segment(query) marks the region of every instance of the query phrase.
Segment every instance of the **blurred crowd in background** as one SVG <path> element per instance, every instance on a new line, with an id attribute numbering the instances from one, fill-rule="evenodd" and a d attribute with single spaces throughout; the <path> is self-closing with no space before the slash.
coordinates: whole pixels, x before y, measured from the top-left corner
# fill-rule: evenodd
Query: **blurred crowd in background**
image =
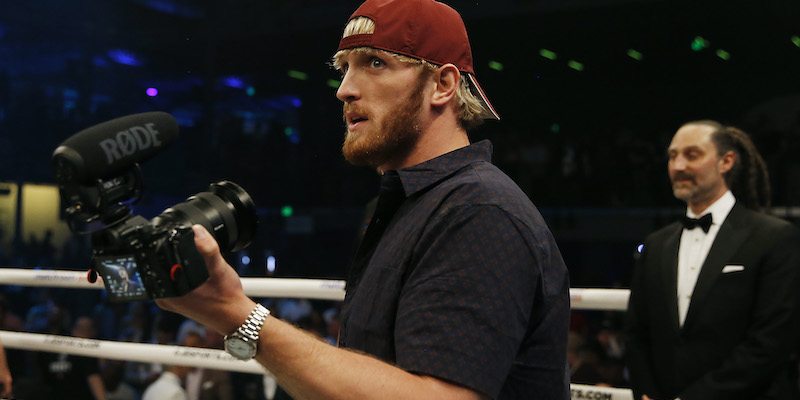
<path id="1" fill-rule="evenodd" d="M 259 209 L 260 227 L 250 247 L 227 258 L 241 276 L 343 279 L 364 223 L 364 207 L 377 193 L 378 176 L 373 170 L 348 166 L 339 152 L 344 132 L 340 103 L 334 96 L 337 75 L 325 62 L 342 33 L 340 24 L 359 2 L 303 1 L 83 1 L 68 3 L 51 0 L 48 7 L 24 1 L 0 5 L 0 182 L 55 184 L 49 158 L 59 143 L 94 124 L 137 112 L 168 111 L 179 120 L 181 134 L 175 144 L 141 165 L 146 192 L 131 211 L 148 219 L 220 179 L 235 181 L 251 195 Z M 800 207 L 800 108 L 795 67 L 798 59 L 797 5 L 782 1 L 728 3 L 641 1 L 503 1 L 498 3 L 460 1 L 471 33 L 477 73 L 502 118 L 471 133 L 471 140 L 492 139 L 495 163 L 514 179 L 540 209 L 562 251 L 574 287 L 627 288 L 637 247 L 646 233 L 684 211 L 684 205 L 672 196 L 666 169 L 666 148 L 676 129 L 686 121 L 711 118 L 749 132 L 770 169 L 773 205 L 783 209 L 783 217 L 798 222 L 785 208 Z M 200 347 L 220 348 L 220 337 L 149 302 L 109 303 L 102 290 L 51 289 L 0 285 L 0 330 L 58 334 L 146 343 L 185 344 L 187 335 L 201 336 Z M 568 356 L 573 382 L 627 387 L 621 336 L 623 311 L 573 311 Z M 0 267 L 88 270 L 92 251 L 89 236 L 74 235 L 62 244 L 49 233 L 24 235 L 18 225 L 15 232 L 0 230 Z M 18 398 L 63 398 L 71 392 L 57 385 L 61 355 L 7 349 Z M 100 377 L 110 399 L 138 399 L 165 367 L 100 358 L 85 370 Z M 295 299 L 261 299 L 273 313 L 335 343 L 338 302 Z M 226 373 L 231 389 L 215 398 L 258 399 L 286 396 L 259 375 Z M 653 219 L 620 237 L 621 226 L 591 226 L 580 218 L 611 214 L 626 220 Z M 566 65 L 579 59 L 580 71 Z M 158 97 L 144 92 L 159 87 Z"/>
<path id="2" fill-rule="evenodd" d="M 232 174 L 249 185 L 255 198 L 269 198 L 276 188 L 291 188 L 291 181 L 306 173 L 315 181 L 289 189 L 280 200 L 265 202 L 273 206 L 295 202 L 300 212 L 343 204 L 332 227 L 315 229 L 305 235 L 288 235 L 285 227 L 262 213 L 262 233 L 250 252 L 263 252 L 269 247 L 284 260 L 284 268 L 273 274 L 264 270 L 263 262 L 250 265 L 241 262 L 238 255 L 230 256 L 242 276 L 279 276 L 343 278 L 358 233 L 363 204 L 374 195 L 374 173 L 345 165 L 336 150 L 322 150 L 319 144 L 299 147 L 277 134 L 247 135 L 234 129 L 244 121 L 232 119 L 220 126 L 227 133 L 219 135 L 214 164 L 182 172 L 190 175 L 215 170 L 222 176 Z M 565 222 L 547 211 L 584 208 L 613 209 L 663 207 L 681 208 L 672 198 L 665 170 L 665 149 L 675 127 L 640 126 L 579 133 L 557 126 L 545 126 L 540 133 L 508 128 L 478 130 L 473 140 L 491 139 L 495 145 L 494 162 L 511 175 L 542 210 L 558 240 L 559 226 Z M 202 346 L 219 348 L 221 339 L 177 315 L 162 311 L 151 302 L 109 303 L 101 291 L 90 291 L 2 286 L 1 330 L 73 335 L 112 340 L 147 343 L 182 344 L 187 329 L 203 336 Z M 627 387 L 626 374 L 622 361 L 622 311 L 573 311 L 568 353 L 573 382 Z M 777 128 L 768 117 L 738 124 L 752 135 L 770 168 L 774 205 L 784 207 L 800 206 L 800 160 L 795 156 L 800 150 L 800 112 L 790 125 Z M 76 235 L 61 246 L 47 234 L 15 239 L 13 247 L 0 249 L 0 266 L 86 270 L 92 253 L 89 237 Z M 262 299 L 275 314 L 313 332 L 322 339 L 335 343 L 337 302 L 292 299 Z M 161 366 L 101 359 L 97 367 L 110 399 L 137 399 L 161 371 Z M 16 393 L 29 394 L 24 398 L 46 398 L 54 390 L 52 372 L 45 368 L 49 354 L 9 349 L 9 359 L 15 378 Z M 633 262 L 632 258 L 604 260 L 617 265 L 619 272 L 583 275 L 590 266 L 570 265 L 573 282 L 596 287 L 626 287 Z M 259 376 L 230 372 L 234 399 L 260 399 L 283 395 Z M 152 170 L 197 157 L 203 150 L 189 146 L 173 149 L 169 161 L 155 162 Z M 60 117 L 53 120 L 50 141 L 63 140 L 63 132 L 77 129 Z M 298 168 L 287 171 L 258 167 L 259 163 L 291 164 L 293 159 Z M 568 264 L 575 246 L 566 243 L 561 246 Z M 180 201 L 180 197 L 166 196 L 164 201 Z M 171 204 L 157 204 L 148 206 L 156 210 Z M 37 175 L 45 179 L 45 168 Z M 14 120 L 7 118 L 0 125 Z"/>

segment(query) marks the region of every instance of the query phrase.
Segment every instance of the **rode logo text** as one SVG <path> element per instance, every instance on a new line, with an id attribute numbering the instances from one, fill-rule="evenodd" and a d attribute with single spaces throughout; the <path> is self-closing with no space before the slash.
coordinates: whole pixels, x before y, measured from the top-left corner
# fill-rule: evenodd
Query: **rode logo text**
<path id="1" fill-rule="evenodd" d="M 107 157 L 107 161 L 109 165 L 122 158 L 133 154 L 139 151 L 153 147 L 157 147 L 161 145 L 161 141 L 158 137 L 159 131 L 154 128 L 155 123 L 149 123 L 142 126 L 134 126 L 126 130 L 118 132 L 115 137 L 103 140 L 99 144 Z"/>

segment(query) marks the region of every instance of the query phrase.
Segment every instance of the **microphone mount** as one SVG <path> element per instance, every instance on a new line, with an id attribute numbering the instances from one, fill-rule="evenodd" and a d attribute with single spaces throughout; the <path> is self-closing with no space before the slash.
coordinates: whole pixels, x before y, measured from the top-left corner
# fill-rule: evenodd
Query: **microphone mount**
<path id="1" fill-rule="evenodd" d="M 135 164 L 126 171 L 120 175 L 106 179 L 97 179 L 91 184 L 82 184 L 74 180 L 60 179 L 70 175 L 57 173 L 62 205 L 66 219 L 72 231 L 79 231 L 74 227 L 78 222 L 87 224 L 100 222 L 102 226 L 96 229 L 102 229 L 128 217 L 131 213 L 129 206 L 139 202 L 143 189 L 143 180 L 139 164 Z"/>

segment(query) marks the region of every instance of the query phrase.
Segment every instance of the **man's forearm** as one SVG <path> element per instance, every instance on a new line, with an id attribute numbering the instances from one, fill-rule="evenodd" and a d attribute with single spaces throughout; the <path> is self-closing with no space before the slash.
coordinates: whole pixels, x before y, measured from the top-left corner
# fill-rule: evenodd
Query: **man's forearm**
<path id="1" fill-rule="evenodd" d="M 274 317 L 268 317 L 260 330 L 257 360 L 276 376 L 278 383 L 297 399 L 361 399 L 365 398 L 420 399 L 477 399 L 481 396 L 475 391 L 434 378 L 414 375 L 370 356 L 336 348 L 297 328 Z M 229 334 L 237 330 L 257 304 L 244 294 L 239 276 L 222 257 L 216 242 L 200 225 L 193 226 L 198 251 L 204 256 L 210 277 L 208 281 L 185 296 L 157 300 L 158 305 L 169 311 L 178 312 L 222 334 Z"/>
<path id="2" fill-rule="evenodd" d="M 296 399 L 366 399 L 381 398 L 404 399 L 439 399 L 443 398 L 462 399 L 488 398 L 488 396 L 481 397 L 477 392 L 430 377 L 415 375 L 370 356 L 334 347 L 301 330 L 275 318 L 268 318 L 261 332 L 257 360 L 275 375 L 280 385 Z"/>

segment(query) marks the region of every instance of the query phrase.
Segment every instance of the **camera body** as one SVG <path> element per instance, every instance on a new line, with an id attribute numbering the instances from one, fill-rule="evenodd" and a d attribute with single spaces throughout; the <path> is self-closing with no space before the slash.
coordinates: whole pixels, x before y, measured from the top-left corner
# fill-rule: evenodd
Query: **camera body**
<path id="1" fill-rule="evenodd" d="M 199 193 L 172 207 L 150 221 L 141 216 L 129 215 L 110 224 L 104 228 L 92 233 L 93 256 L 91 269 L 102 277 L 111 301 L 127 301 L 182 296 L 208 280 L 208 272 L 203 258 L 196 249 L 192 224 L 202 224 L 217 240 L 222 251 L 237 251 L 247 246 L 254 236 L 257 220 L 255 206 L 247 193 L 237 185 L 227 180 L 211 184 L 208 191 Z"/>
<path id="2" fill-rule="evenodd" d="M 102 278 L 111 300 L 138 300 L 178 296 L 189 292 L 207 280 L 208 274 L 202 257 L 197 251 L 194 244 L 194 235 L 190 226 L 156 225 L 139 216 L 134 216 L 117 225 L 94 233 L 92 240 L 94 249 L 92 263 L 92 267 Z"/>
<path id="3" fill-rule="evenodd" d="M 217 241 L 222 252 L 237 251 L 249 245 L 255 235 L 258 220 L 254 202 L 242 188 L 230 181 L 221 181 L 210 185 L 207 191 L 195 194 L 183 202 L 173 206 L 149 221 L 144 217 L 131 214 L 130 205 L 140 198 L 142 191 L 142 177 L 137 163 L 155 153 L 139 155 L 134 151 L 128 151 L 133 157 L 130 161 L 107 157 L 93 147 L 106 149 L 109 136 L 124 144 L 129 132 L 140 132 L 145 125 L 149 131 L 167 137 L 176 135 L 177 125 L 172 117 L 164 113 L 143 113 L 117 119 L 95 126 L 73 136 L 56 149 L 53 155 L 53 167 L 59 186 L 64 214 L 71 230 L 78 234 L 91 233 L 93 252 L 89 280 L 94 281 L 99 274 L 102 278 L 110 301 L 128 301 L 180 296 L 190 292 L 208 279 L 208 272 L 204 260 L 195 247 L 192 225 L 201 224 Z"/>

